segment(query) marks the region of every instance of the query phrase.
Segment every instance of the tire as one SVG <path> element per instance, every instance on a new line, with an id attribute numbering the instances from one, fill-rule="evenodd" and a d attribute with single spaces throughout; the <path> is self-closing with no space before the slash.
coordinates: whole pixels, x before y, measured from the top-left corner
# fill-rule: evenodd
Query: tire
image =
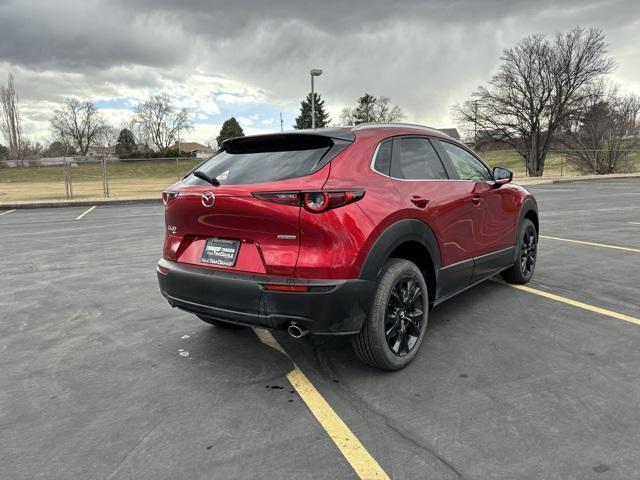
<path id="1" fill-rule="evenodd" d="M 535 269 L 537 258 L 537 252 L 538 236 L 536 228 L 531 220 L 525 219 L 518 234 L 517 255 L 513 265 L 501 273 L 502 278 L 506 281 L 515 284 L 526 284 L 532 279 Z"/>
<path id="2" fill-rule="evenodd" d="M 199 315 L 195 315 L 204 322 L 214 326 L 218 328 L 233 329 L 247 328 L 244 326 L 227 322 L 217 320 Z"/>
<path id="3" fill-rule="evenodd" d="M 392 258 L 385 264 L 379 278 L 369 314 L 361 331 L 352 337 L 352 344 L 359 359 L 371 366 L 390 371 L 402 369 L 412 361 L 421 346 L 427 325 L 429 305 L 428 289 L 421 271 L 414 263 L 403 259 Z M 412 292 L 409 281 L 415 282 L 414 286 L 421 291 L 415 295 L 413 303 L 403 301 L 404 291 Z M 392 332 L 387 337 L 387 331 Z M 405 342 L 400 336 L 404 335 Z M 411 296 L 410 292 L 405 299 Z"/>

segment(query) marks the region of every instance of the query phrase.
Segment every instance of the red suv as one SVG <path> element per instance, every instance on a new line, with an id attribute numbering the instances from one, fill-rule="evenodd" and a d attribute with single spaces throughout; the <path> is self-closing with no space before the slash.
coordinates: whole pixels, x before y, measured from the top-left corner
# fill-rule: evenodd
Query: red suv
<path id="1" fill-rule="evenodd" d="M 182 180 L 163 193 L 167 231 L 163 255 L 157 267 L 160 289 L 170 304 L 215 325 L 238 324 L 286 330 L 296 339 L 308 334 L 349 334 L 358 357 L 370 365 L 389 370 L 401 369 L 414 358 L 423 340 L 430 308 L 499 272 L 508 282 L 527 283 L 535 269 L 538 228 L 537 202 L 524 188 L 511 184 L 512 172 L 501 168 L 489 169 L 470 149 L 439 131 L 417 125 L 395 124 L 365 124 L 350 128 L 330 128 L 234 138 L 224 142 L 220 151 L 189 172 Z"/>

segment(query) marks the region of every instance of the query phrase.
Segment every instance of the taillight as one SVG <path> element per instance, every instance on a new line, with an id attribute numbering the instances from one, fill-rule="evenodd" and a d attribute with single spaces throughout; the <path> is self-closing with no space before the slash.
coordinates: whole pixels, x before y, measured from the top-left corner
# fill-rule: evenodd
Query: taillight
<path id="1" fill-rule="evenodd" d="M 287 205 L 300 206 L 300 197 L 298 192 L 269 192 L 267 193 L 253 193 L 253 196 L 259 199 L 275 203 Z"/>
<path id="2" fill-rule="evenodd" d="M 314 213 L 319 213 L 354 202 L 362 198 L 365 192 L 362 190 L 350 190 L 346 191 L 319 191 L 297 192 L 259 192 L 253 193 L 254 197 L 269 202 L 295 206 L 302 206 L 308 211 Z"/>
<path id="3" fill-rule="evenodd" d="M 308 210 L 312 212 L 321 212 L 327 209 L 328 204 L 329 206 L 330 198 L 328 192 L 309 192 L 303 194 L 303 206 Z"/>
<path id="4" fill-rule="evenodd" d="M 179 192 L 171 191 L 164 191 L 162 194 L 162 200 L 165 207 L 168 203 L 179 195 Z"/>

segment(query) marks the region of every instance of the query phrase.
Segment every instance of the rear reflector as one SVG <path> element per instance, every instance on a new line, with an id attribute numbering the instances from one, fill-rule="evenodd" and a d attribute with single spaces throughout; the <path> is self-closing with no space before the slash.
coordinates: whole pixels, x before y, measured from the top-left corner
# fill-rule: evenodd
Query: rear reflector
<path id="1" fill-rule="evenodd" d="M 308 287 L 304 285 L 297 285 L 275 284 L 263 284 L 263 289 L 272 291 L 289 292 L 306 292 L 308 289 Z"/>
<path id="2" fill-rule="evenodd" d="M 165 267 L 158 265 L 157 267 L 157 271 L 162 274 L 165 275 L 169 273 L 169 269 Z"/>

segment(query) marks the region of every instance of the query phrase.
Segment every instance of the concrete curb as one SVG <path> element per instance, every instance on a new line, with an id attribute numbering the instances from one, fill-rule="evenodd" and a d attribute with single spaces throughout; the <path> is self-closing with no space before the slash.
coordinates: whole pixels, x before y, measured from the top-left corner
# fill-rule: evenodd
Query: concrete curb
<path id="1" fill-rule="evenodd" d="M 541 185 L 565 183 L 570 183 L 586 181 L 601 181 L 630 178 L 640 178 L 640 172 L 638 173 L 602 175 L 592 175 L 559 177 L 537 178 L 525 177 L 527 178 L 514 178 L 513 182 L 520 185 Z"/>
<path id="2" fill-rule="evenodd" d="M 161 203 L 161 194 L 143 197 L 124 197 L 112 199 L 99 198 L 91 199 L 55 200 L 33 201 L 0 202 L 0 209 L 50 208 L 76 206 L 110 205 L 133 204 L 144 204 Z M 603 175 L 592 175 L 565 177 L 535 178 L 514 178 L 513 182 L 520 185 L 543 185 L 563 183 L 570 183 L 586 181 L 604 181 L 613 179 L 640 178 L 640 172 L 638 173 Z"/>
<path id="3" fill-rule="evenodd" d="M 94 199 L 53 200 L 35 201 L 24 201 L 0 203 L 0 209 L 19 209 L 42 208 L 52 208 L 78 206 L 92 206 L 132 204 L 150 204 L 154 203 L 159 204 L 162 202 L 160 195 L 151 197 L 125 197 L 113 199 L 106 199 L 102 198 Z"/>

